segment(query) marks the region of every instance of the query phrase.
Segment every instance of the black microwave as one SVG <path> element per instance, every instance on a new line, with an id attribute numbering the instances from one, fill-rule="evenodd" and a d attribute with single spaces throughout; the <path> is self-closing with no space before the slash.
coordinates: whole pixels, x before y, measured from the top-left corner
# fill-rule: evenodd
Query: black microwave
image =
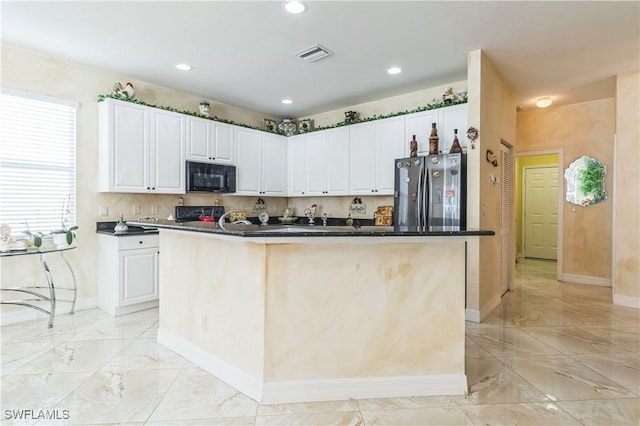
<path id="1" fill-rule="evenodd" d="M 230 193 L 236 192 L 236 167 L 232 165 L 226 165 L 192 162 L 187 162 L 186 188 L 187 192 L 207 192 Z"/>

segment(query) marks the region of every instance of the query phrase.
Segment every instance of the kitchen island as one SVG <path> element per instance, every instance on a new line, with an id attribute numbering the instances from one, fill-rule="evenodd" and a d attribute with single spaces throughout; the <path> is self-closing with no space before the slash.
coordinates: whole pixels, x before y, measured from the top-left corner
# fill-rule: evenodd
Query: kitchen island
<path id="1" fill-rule="evenodd" d="M 467 392 L 464 359 L 465 246 L 467 240 L 494 233 L 485 231 L 399 232 L 390 227 L 317 227 L 227 225 L 225 230 L 212 223 L 161 221 L 153 226 L 160 228 L 160 317 L 158 341 L 215 375 L 262 404 L 342 399 L 434 395 L 461 395 Z"/>

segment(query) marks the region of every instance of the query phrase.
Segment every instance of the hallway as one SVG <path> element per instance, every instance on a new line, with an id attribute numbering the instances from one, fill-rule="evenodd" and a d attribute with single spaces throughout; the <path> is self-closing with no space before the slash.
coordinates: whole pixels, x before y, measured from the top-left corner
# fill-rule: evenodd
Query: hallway
<path id="1" fill-rule="evenodd" d="M 638 310 L 611 305 L 611 288 L 560 283 L 555 281 L 555 262 L 526 259 L 516 267 L 515 289 L 504 296 L 501 304 L 483 324 L 467 323 L 466 370 L 469 387 L 469 395 L 356 400 L 262 406 L 188 361 L 157 343 L 158 310 L 154 309 L 114 318 L 99 309 L 80 311 L 75 316 L 59 315 L 54 329 L 47 329 L 45 319 L 1 327 L 2 392 L 1 396 L 3 424 L 36 424 L 37 420 L 19 421 L 12 410 L 57 410 L 70 418 L 63 421 L 41 420 L 39 424 L 86 424 L 169 425 L 186 424 L 209 425 L 453 425 L 636 425 L 640 424 L 640 324 Z"/>

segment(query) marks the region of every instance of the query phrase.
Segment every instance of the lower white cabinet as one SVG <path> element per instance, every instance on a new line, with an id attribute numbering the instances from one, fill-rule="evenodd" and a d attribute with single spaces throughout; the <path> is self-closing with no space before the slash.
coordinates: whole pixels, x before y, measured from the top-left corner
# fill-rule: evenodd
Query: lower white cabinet
<path id="1" fill-rule="evenodd" d="M 99 307 L 114 316 L 125 314 L 151 308 L 158 306 L 158 283 L 159 238 L 158 234 L 148 235 L 115 236 L 99 234 Z"/>

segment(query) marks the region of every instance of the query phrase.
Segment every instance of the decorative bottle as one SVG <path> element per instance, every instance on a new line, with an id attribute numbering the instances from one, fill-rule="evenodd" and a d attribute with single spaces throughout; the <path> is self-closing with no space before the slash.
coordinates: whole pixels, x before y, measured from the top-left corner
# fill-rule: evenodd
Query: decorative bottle
<path id="1" fill-rule="evenodd" d="M 436 123 L 432 123 L 432 127 L 431 134 L 429 138 L 429 154 L 438 154 L 438 151 L 439 139 L 436 127 Z"/>
<path id="2" fill-rule="evenodd" d="M 418 145 L 418 143 L 416 139 L 416 135 L 413 135 L 413 137 L 411 141 L 410 142 L 410 157 L 417 157 Z"/>
<path id="3" fill-rule="evenodd" d="M 454 129 L 454 139 L 451 148 L 449 152 L 450 154 L 457 153 L 462 153 L 462 149 L 458 139 L 457 133 L 457 129 Z"/>

